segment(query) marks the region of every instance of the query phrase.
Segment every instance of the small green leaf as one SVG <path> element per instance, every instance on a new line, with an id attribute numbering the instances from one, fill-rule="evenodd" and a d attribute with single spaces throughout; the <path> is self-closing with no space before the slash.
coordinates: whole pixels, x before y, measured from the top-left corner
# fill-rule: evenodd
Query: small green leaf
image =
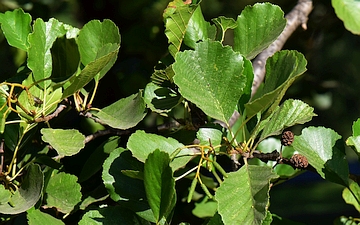
<path id="1" fill-rule="evenodd" d="M 31 225 L 47 224 L 56 225 L 65 225 L 65 223 L 58 219 L 57 219 L 46 213 L 41 212 L 39 209 L 35 209 L 34 207 L 27 211 L 27 216 L 28 224 Z"/>
<path id="2" fill-rule="evenodd" d="M 77 183 L 77 177 L 73 175 L 62 172 L 58 173 L 53 173 L 47 185 L 46 189 L 47 199 L 46 197 L 47 206 L 51 208 L 51 207 L 55 207 L 57 210 L 66 214 L 70 213 L 74 208 L 81 200 L 82 195 L 81 192 L 81 187 L 79 183 Z"/>
<path id="3" fill-rule="evenodd" d="M 114 128 L 121 129 L 127 129 L 135 126 L 145 117 L 146 113 L 146 105 L 141 95 L 141 91 L 137 94 L 134 94 L 128 97 L 121 99 L 114 103 L 102 109 L 94 115 L 97 117 L 104 123 Z"/>
<path id="4" fill-rule="evenodd" d="M 356 182 L 352 181 L 351 180 L 349 187 L 345 188 L 342 193 L 342 196 L 346 203 L 350 204 L 354 206 L 359 213 L 360 211 L 360 188 L 358 184 Z"/>
<path id="5" fill-rule="evenodd" d="M 299 100 L 288 99 L 265 120 L 260 123 L 259 128 L 264 127 L 260 139 L 262 140 L 270 136 L 277 135 L 281 133 L 285 128 L 290 127 L 296 124 L 302 124 L 311 120 L 313 116 L 317 116 L 313 111 L 314 109 L 307 104 Z"/>
<path id="6" fill-rule="evenodd" d="M 194 103 L 208 115 L 226 123 L 232 115 L 243 92 L 246 82 L 246 77 L 242 74 L 243 70 L 243 59 L 241 55 L 235 52 L 228 46 L 223 47 L 221 43 L 208 40 L 197 44 L 194 51 L 188 51 L 180 52 L 176 55 L 173 67 L 175 72 L 174 81 L 179 86 L 179 91 L 185 98 Z"/>
<path id="7" fill-rule="evenodd" d="M 206 218 L 213 217 L 217 211 L 218 203 L 215 201 L 207 198 L 203 198 L 203 199 L 201 202 L 195 203 L 195 207 L 192 211 L 193 215 L 194 215 L 200 218 Z"/>
<path id="8" fill-rule="evenodd" d="M 51 18 L 48 22 L 44 22 L 42 19 L 38 18 L 35 22 L 33 26 L 33 32 L 29 36 L 29 41 L 30 47 L 28 53 L 28 67 L 32 70 L 35 81 L 39 81 L 50 77 L 52 72 L 52 63 L 51 48 L 56 39 L 66 34 L 66 30 L 63 24 L 55 19 Z M 39 82 L 39 86 L 44 89 L 51 84 L 50 80 Z"/>
<path id="9" fill-rule="evenodd" d="M 212 19 L 213 23 L 214 22 L 218 29 L 218 36 L 216 40 L 221 41 L 223 41 L 225 37 L 225 32 L 229 29 L 235 29 L 237 26 L 237 24 L 235 20 L 231 18 L 223 17 L 225 16 L 220 16 L 220 17 Z"/>
<path id="10" fill-rule="evenodd" d="M 225 225 L 229 224 L 261 224 L 265 218 L 269 201 L 270 180 L 277 177 L 269 167 L 245 165 L 236 172 L 229 173 L 229 175 L 220 186 L 216 192 L 215 197 L 218 203 L 218 211 L 222 218 Z"/>
<path id="11" fill-rule="evenodd" d="M 174 57 L 179 51 L 185 35 L 187 27 L 192 15 L 198 6 L 198 5 L 189 4 L 185 4 L 182 0 L 175 0 L 170 3 L 164 11 L 163 16 L 165 24 L 165 34 L 170 42 L 169 49 L 170 54 Z"/>
<path id="12" fill-rule="evenodd" d="M 208 145 L 210 144 L 209 141 L 210 140 L 212 147 L 220 145 L 222 141 L 222 136 L 223 134 L 221 130 L 215 128 L 207 127 L 203 127 L 205 128 L 200 128 L 197 133 L 197 137 L 201 143 L 199 144 Z"/>
<path id="13" fill-rule="evenodd" d="M 0 131 L 1 135 L 3 132 L 4 134 L 5 126 L 6 119 L 9 113 L 7 103 L 7 98 L 5 96 L 1 95 L 0 96 L 0 127 Z M 0 89 L 7 87 L 6 85 L 2 85 L 4 86 L 0 86 Z M 1 94 L 1 90 L 0 91 Z"/>
<path id="14" fill-rule="evenodd" d="M 0 205 L 7 204 L 11 196 L 11 194 L 10 190 L 5 189 L 4 185 L 0 185 Z"/>
<path id="15" fill-rule="evenodd" d="M 66 130 L 61 129 L 43 128 L 42 130 L 41 128 L 42 139 L 43 141 L 48 143 L 57 151 L 60 156 L 69 156 L 77 154 L 85 145 L 85 136 L 79 132 L 80 131 L 74 129 Z"/>
<path id="16" fill-rule="evenodd" d="M 348 165 L 345 158 L 345 153 L 338 147 L 334 144 L 342 137 L 332 130 L 322 127 L 310 127 L 303 129 L 301 136 L 295 136 L 294 141 L 292 145 L 298 152 L 306 157 L 310 165 L 312 165 L 321 176 L 325 179 L 342 184 L 343 185 L 347 185 L 348 181 Z M 334 175 L 337 176 L 335 179 Z"/>
<path id="17" fill-rule="evenodd" d="M 184 38 L 184 43 L 188 46 L 192 48 L 195 48 L 196 43 L 200 41 L 203 41 L 209 38 L 213 40 L 215 39 L 216 30 L 215 26 L 211 25 L 210 24 L 209 22 L 205 21 L 200 7 L 197 7 L 195 11 L 193 13 L 190 20 L 189 21 L 186 30 Z"/>
<path id="18" fill-rule="evenodd" d="M 170 166 L 170 161 L 169 154 L 161 151 L 157 149 L 152 153 L 149 154 L 145 162 L 144 169 L 144 182 L 147 199 L 150 206 L 154 214 L 157 223 L 165 217 L 167 219 L 171 219 L 168 218 L 176 204 L 176 200 L 175 181 L 172 174 L 173 174 L 172 170 Z"/>
<path id="19" fill-rule="evenodd" d="M 79 222 L 78 224 L 81 225 L 89 225 L 118 224 L 120 223 L 126 225 L 150 225 L 151 223 L 145 220 L 140 218 L 132 211 L 128 209 L 118 206 L 108 206 L 108 207 L 91 210 L 85 213 L 82 218 Z"/>
<path id="20" fill-rule="evenodd" d="M 43 187 L 44 181 L 44 176 L 41 170 L 39 165 L 35 164 L 31 164 L 27 169 L 24 179 L 21 184 L 20 188 L 16 191 L 14 195 L 11 196 L 9 200 L 9 204 L 0 204 L 0 213 L 13 215 L 22 213 L 34 206 L 39 199 L 41 195 Z"/>
<path id="21" fill-rule="evenodd" d="M 30 24 L 32 19 L 30 14 L 24 13 L 23 9 L 20 8 L 13 11 L 6 11 L 5 13 L 1 13 L 0 16 L 1 29 L 5 36 L 9 44 L 14 47 L 27 51 L 29 46 L 28 40 L 28 36 L 31 31 L 31 26 Z"/>
<path id="22" fill-rule="evenodd" d="M 246 58 L 250 60 L 254 58 L 258 54 L 271 44 L 278 37 L 285 27 L 286 23 L 286 19 L 284 18 L 284 14 L 280 7 L 269 3 L 258 3 L 253 6 L 248 6 L 244 9 L 240 15 L 237 20 L 237 26 L 234 31 L 234 50 L 240 52 Z"/>
<path id="23" fill-rule="evenodd" d="M 174 171 L 185 165 L 193 156 L 193 152 L 185 147 L 180 143 L 176 140 L 172 138 L 167 138 L 154 134 L 150 134 L 143 132 L 145 131 L 138 130 L 130 136 L 127 145 L 127 147 L 139 161 L 144 162 L 150 153 L 157 149 L 166 152 L 170 155 L 176 150 L 180 148 L 183 148 L 170 164 Z"/>
<path id="24" fill-rule="evenodd" d="M 359 13 L 360 7 L 360 2 L 356 0 L 332 0 L 332 6 L 334 7 L 336 15 L 344 22 L 345 28 L 355 34 L 359 35 L 360 33 L 360 17 Z"/>
<path id="25" fill-rule="evenodd" d="M 296 51 L 290 51 L 284 50 L 274 54 L 274 55 L 267 60 L 266 65 L 266 75 L 265 82 L 262 88 L 258 89 L 252 101 L 245 105 L 247 116 L 251 117 L 255 115 L 259 112 L 263 112 L 270 107 L 270 113 L 277 107 L 280 102 L 286 91 L 296 79 L 300 77 L 306 70 L 306 66 L 307 62 L 304 56 L 300 53 Z"/>

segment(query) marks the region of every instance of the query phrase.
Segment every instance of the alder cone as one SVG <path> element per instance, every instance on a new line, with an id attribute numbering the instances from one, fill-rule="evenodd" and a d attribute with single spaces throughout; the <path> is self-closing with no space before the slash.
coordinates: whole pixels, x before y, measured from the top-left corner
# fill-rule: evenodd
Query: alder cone
<path id="1" fill-rule="evenodd" d="M 290 161 L 295 167 L 296 168 L 303 169 L 307 168 L 309 164 L 307 158 L 304 156 L 299 154 L 295 154 L 291 157 Z"/>
<path id="2" fill-rule="evenodd" d="M 284 146 L 288 146 L 292 144 L 294 140 L 294 136 L 293 132 L 289 131 L 285 131 L 282 133 L 281 140 L 281 144 Z"/>

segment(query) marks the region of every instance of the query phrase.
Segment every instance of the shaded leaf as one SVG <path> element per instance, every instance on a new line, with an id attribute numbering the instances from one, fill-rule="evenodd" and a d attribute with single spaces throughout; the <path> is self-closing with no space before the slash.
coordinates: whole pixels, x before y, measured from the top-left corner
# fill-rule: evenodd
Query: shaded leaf
<path id="1" fill-rule="evenodd" d="M 335 131 L 323 127 L 310 127 L 303 129 L 301 136 L 295 136 L 294 141 L 292 144 L 295 150 L 306 157 L 308 161 L 324 179 L 328 179 L 331 181 L 339 183 L 343 185 L 347 185 L 348 181 L 348 172 L 349 174 L 348 165 L 343 150 L 335 146 L 337 140 L 341 138 Z"/>
<path id="2" fill-rule="evenodd" d="M 157 149 L 152 153 L 149 154 L 145 162 L 144 169 L 144 184 L 147 198 L 150 206 L 152 210 L 157 223 L 165 217 L 167 219 L 171 219 L 168 218 L 176 204 L 176 200 L 175 181 L 172 174 L 173 174 L 172 170 L 170 166 L 170 161 L 169 154 L 161 151 Z"/>
<path id="3" fill-rule="evenodd" d="M 180 143 L 176 140 L 172 138 L 168 138 L 154 134 L 150 134 L 143 132 L 145 131 L 138 130 L 130 136 L 127 145 L 127 147 L 139 161 L 144 162 L 150 153 L 157 149 L 166 152 L 170 155 L 178 149 L 183 148 L 170 164 L 174 171 L 181 167 L 185 166 L 188 161 L 192 158 L 193 153 L 190 149 L 184 148 L 184 145 Z"/>
<path id="4" fill-rule="evenodd" d="M 39 209 L 32 208 L 27 211 L 27 215 L 26 215 L 28 222 L 29 225 L 49 224 L 54 225 L 65 225 L 65 223 L 58 219 L 57 219 L 50 215 L 46 213 L 41 212 Z"/>
<path id="5" fill-rule="evenodd" d="M 334 7 L 336 15 L 344 22 L 345 28 L 355 34 L 359 35 L 360 33 L 360 17 L 359 13 L 360 7 L 360 2 L 355 0 L 332 0 L 332 6 Z"/>
<path id="6" fill-rule="evenodd" d="M 243 165 L 237 172 L 229 173 L 229 175 L 220 186 L 216 192 L 215 197 L 218 203 L 218 212 L 222 217 L 224 224 L 262 224 L 262 222 L 265 218 L 269 201 L 269 190 L 270 180 L 277 177 L 269 167 L 247 165 Z"/>
<path id="7" fill-rule="evenodd" d="M 161 113 L 166 113 L 170 111 L 174 107 L 180 103 L 182 99 L 181 96 L 173 92 L 168 88 L 157 86 L 156 84 L 152 83 L 148 83 L 145 89 L 144 94 L 144 100 L 149 108 L 154 112 Z"/>
<path id="8" fill-rule="evenodd" d="M 270 112 L 276 108 L 280 102 L 286 91 L 296 79 L 306 71 L 306 66 L 307 62 L 304 56 L 300 53 L 296 51 L 289 51 L 285 50 L 276 53 L 266 61 L 266 76 L 264 85 L 257 91 L 252 101 L 245 105 L 248 117 L 251 117 L 255 115 L 259 112 L 263 112 L 270 107 Z"/>
<path id="9" fill-rule="evenodd" d="M 131 154 L 131 152 L 122 148 L 118 148 L 111 152 L 109 156 L 105 161 L 103 165 L 103 169 L 102 176 L 103 182 L 110 195 L 111 199 L 117 202 L 121 203 L 121 205 L 132 210 L 134 212 L 141 217 L 151 222 L 155 222 L 154 216 L 147 202 L 145 190 L 143 181 L 139 179 L 134 179 L 123 174 L 122 171 L 130 170 L 144 172 L 144 164 L 140 162 L 135 158 Z"/>
<path id="10" fill-rule="evenodd" d="M 235 29 L 237 26 L 237 24 L 235 20 L 231 18 L 223 17 L 225 16 L 222 16 L 212 19 L 212 22 L 214 22 L 218 29 L 218 37 L 215 39 L 218 41 L 223 41 L 225 37 L 225 32 L 229 29 Z"/>
<path id="11" fill-rule="evenodd" d="M 237 26 L 234 31 L 234 50 L 240 52 L 246 58 L 250 60 L 254 58 L 258 54 L 270 45 L 278 37 L 285 27 L 286 23 L 286 19 L 284 18 L 284 14 L 280 7 L 269 3 L 258 3 L 253 6 L 247 6 L 238 17 L 237 22 Z"/>
<path id="12" fill-rule="evenodd" d="M 134 94 L 128 97 L 121 99 L 114 103 L 102 109 L 94 115 L 100 119 L 104 123 L 114 128 L 121 129 L 127 129 L 135 126 L 145 117 L 146 113 L 146 105 L 141 95 L 141 91 L 138 94 Z"/>
<path id="13" fill-rule="evenodd" d="M 200 218 L 207 218 L 212 217 L 216 214 L 217 210 L 218 204 L 217 202 L 213 200 L 209 200 L 208 198 L 204 198 L 201 202 L 195 203 L 195 207 L 192 211 L 193 215 L 194 215 Z"/>
<path id="14" fill-rule="evenodd" d="M 1 29 L 5 36 L 9 44 L 14 47 L 27 51 L 29 47 L 28 38 L 29 33 L 30 35 L 31 29 L 31 21 L 32 19 L 30 14 L 24 13 L 23 9 L 20 8 L 13 11 L 6 11 L 5 13 L 1 13 L 0 16 Z"/>
<path id="15" fill-rule="evenodd" d="M 100 208 L 95 210 L 91 210 L 85 213 L 82 218 L 79 222 L 78 224 L 81 225 L 93 225 L 114 224 L 119 224 L 120 220 L 122 225 L 150 225 L 150 222 L 140 218 L 134 213 L 132 211 L 122 207 L 118 206 L 108 206 L 110 207 Z"/>
<path id="16" fill-rule="evenodd" d="M 9 203 L 0 205 L 0 213 L 5 214 L 12 214 L 10 215 L 18 214 L 24 212 L 34 206 L 39 199 L 41 195 L 43 187 L 44 181 L 44 176 L 41 170 L 39 165 L 35 164 L 31 164 L 27 169 L 26 174 L 24 178 L 19 189 L 15 192 L 16 193 L 9 198 Z"/>
<path id="17" fill-rule="evenodd" d="M 77 177 L 73 175 L 62 172 L 58 173 L 53 173 L 50 178 L 45 191 L 47 195 L 46 201 L 48 207 L 55 207 L 57 210 L 66 214 L 70 213 L 74 208 L 81 200 L 82 196 L 81 191 L 81 187 L 79 183 L 77 183 Z"/>
<path id="18" fill-rule="evenodd" d="M 170 54 L 174 57 L 180 49 L 182 43 L 184 38 L 189 21 L 192 15 L 198 6 L 198 5 L 189 4 L 185 4 L 182 0 L 175 0 L 170 3 L 164 11 L 163 16 L 165 24 L 165 35 L 167 36 L 169 44 L 169 50 Z"/>
<path id="19" fill-rule="evenodd" d="M 29 42 L 30 46 L 28 52 L 28 61 L 27 66 L 32 70 L 33 76 L 35 81 L 39 81 L 50 77 L 52 72 L 52 63 L 51 48 L 56 39 L 66 34 L 66 30 L 62 23 L 53 18 L 48 21 L 49 22 L 45 22 L 39 18 L 34 22 L 33 28 L 33 32 L 29 36 Z M 39 82 L 39 86 L 44 89 L 49 86 L 51 82 L 50 80 Z"/>
<path id="20" fill-rule="evenodd" d="M 41 128 L 42 139 L 43 141 L 48 143 L 58 152 L 59 156 L 69 156 L 77 154 L 85 145 L 85 136 L 75 129 L 65 130 L 61 129 L 43 128 L 42 130 Z"/>
<path id="21" fill-rule="evenodd" d="M 241 55 L 235 52 L 228 46 L 223 47 L 221 43 L 208 40 L 197 44 L 194 51 L 188 51 L 180 52 L 176 55 L 173 67 L 175 72 L 174 81 L 179 86 L 179 92 L 187 99 L 195 104 L 208 115 L 226 123 L 232 115 L 243 92 L 246 82 L 246 77 L 242 74 L 243 68 L 243 59 Z"/>

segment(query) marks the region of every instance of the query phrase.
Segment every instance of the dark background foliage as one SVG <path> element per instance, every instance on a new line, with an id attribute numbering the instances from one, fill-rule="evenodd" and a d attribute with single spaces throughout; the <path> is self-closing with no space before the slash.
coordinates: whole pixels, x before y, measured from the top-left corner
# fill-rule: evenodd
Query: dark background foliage
<path id="1" fill-rule="evenodd" d="M 111 19 L 116 23 L 120 30 L 122 40 L 118 61 L 109 73 L 102 79 L 94 105 L 100 108 L 110 104 L 120 98 L 128 96 L 144 88 L 150 77 L 157 62 L 167 54 L 167 40 L 164 34 L 164 26 L 162 18 L 162 14 L 169 1 L 165 0 L 138 0 L 134 1 L 116 0 L 21 0 L 17 1 L 3 0 L 0 4 L 0 11 L 4 12 L 19 7 L 23 8 L 32 15 L 33 19 L 40 17 L 46 20 L 52 17 L 78 27 L 93 19 Z M 314 9 L 309 18 L 307 31 L 298 29 L 286 44 L 284 49 L 294 49 L 303 53 L 308 61 L 308 70 L 301 80 L 294 84 L 289 90 L 285 98 L 298 98 L 310 104 L 318 115 L 309 125 L 323 126 L 332 128 L 345 138 L 350 135 L 352 122 L 360 116 L 360 105 L 359 101 L 360 91 L 360 37 L 352 34 L 344 28 L 343 23 L 336 16 L 330 2 L 326 0 L 314 0 Z M 341 197 L 341 188 L 335 185 L 313 182 L 319 178 L 310 175 L 302 176 L 291 182 L 276 186 L 272 192 L 271 209 L 273 213 L 278 213 L 285 217 L 290 217 L 300 221 L 318 224 L 313 218 L 319 218 L 323 225 L 328 215 L 333 219 L 335 215 L 355 215 L 351 206 L 346 206 Z M 236 19 L 244 7 L 259 2 L 254 0 L 202 0 L 202 10 L 207 20 L 222 15 Z M 24 56 L 8 45 L 1 34 L 0 39 L 0 80 L 3 81 L 15 75 L 17 67 L 23 62 Z M 296 0 L 276 0 L 270 2 L 279 5 L 286 13 L 296 4 Z M 351 168 L 352 172 L 357 172 L 356 168 Z M 294 132 L 300 133 L 300 128 Z"/>

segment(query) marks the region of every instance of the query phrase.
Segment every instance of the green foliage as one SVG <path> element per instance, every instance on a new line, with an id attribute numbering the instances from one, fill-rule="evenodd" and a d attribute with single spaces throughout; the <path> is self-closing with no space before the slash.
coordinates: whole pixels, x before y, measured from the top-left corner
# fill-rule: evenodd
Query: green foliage
<path id="1" fill-rule="evenodd" d="M 163 14 L 165 33 L 169 43 L 169 55 L 161 59 L 145 89 L 124 97 L 100 109 L 93 105 L 98 89 L 102 79 L 116 63 L 120 47 L 121 39 L 118 27 L 110 20 L 92 20 L 79 29 L 53 18 L 46 21 L 40 18 L 33 21 L 31 16 L 20 9 L 0 14 L 1 29 L 9 45 L 24 53 L 24 62 L 14 76 L 0 84 L 0 182 L 0 212 L 2 221 L 25 217 L 29 224 L 64 224 L 69 221 L 76 224 L 157 224 L 181 223 L 184 218 L 179 218 L 181 204 L 194 202 L 193 215 L 203 219 L 205 224 L 295 224 L 269 211 L 272 186 L 298 175 L 303 170 L 310 170 L 318 174 L 325 180 L 342 185 L 344 201 L 360 210 L 359 185 L 349 171 L 344 144 L 339 134 L 328 128 L 311 126 L 303 129 L 299 136 L 289 132 L 294 126 L 310 122 L 315 115 L 314 108 L 301 100 L 283 99 L 290 86 L 305 73 L 307 62 L 303 54 L 293 50 L 279 51 L 267 60 L 265 81 L 253 97 L 251 92 L 254 75 L 251 60 L 271 44 L 285 28 L 286 20 L 281 8 L 267 2 L 246 7 L 236 19 L 221 16 L 207 21 L 202 13 L 201 2 L 174 0 L 168 4 Z M 360 156 L 360 119 L 353 124 L 353 134 L 344 142 Z M 73 114 L 102 125 L 88 130 L 73 122 Z M 342 225 L 353 219 L 342 217 L 337 221 Z M 348 17 L 344 17 L 344 21 L 356 24 Z M 232 121 L 235 110 L 240 117 Z M 109 137 L 94 142 L 104 134 Z M 334 8 L 338 9 L 337 1 L 333 1 Z M 356 34 L 356 28 L 348 28 Z"/>
<path id="2" fill-rule="evenodd" d="M 332 0 L 332 6 L 333 6 L 338 17 L 343 21 L 346 28 L 347 29 L 353 33 L 359 35 L 360 33 L 360 17 L 358 13 L 358 11 L 360 8 L 360 2 L 356 1 L 348 0 Z"/>

